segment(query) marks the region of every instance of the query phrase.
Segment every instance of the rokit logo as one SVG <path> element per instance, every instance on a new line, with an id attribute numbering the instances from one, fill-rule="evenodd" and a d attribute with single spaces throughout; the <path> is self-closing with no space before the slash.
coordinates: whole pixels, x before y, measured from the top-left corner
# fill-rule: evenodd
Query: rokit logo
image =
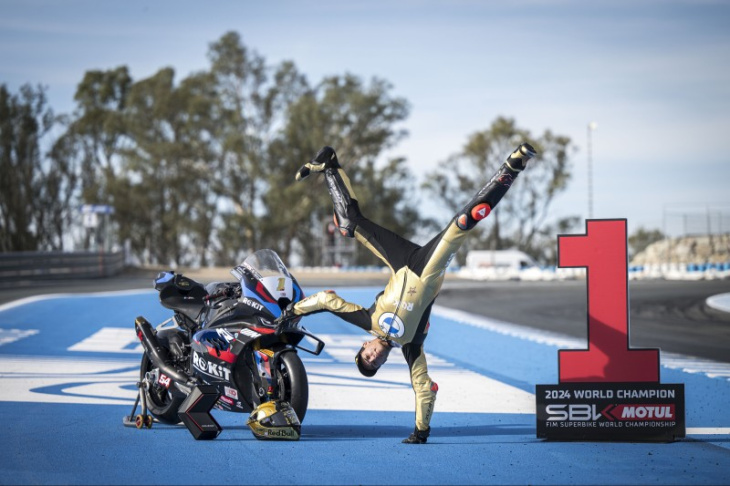
<path id="1" fill-rule="evenodd" d="M 414 305 L 412 302 L 402 301 L 398 299 L 394 298 L 393 303 L 396 307 L 400 309 L 404 309 L 407 311 L 413 311 Z"/>
<path id="2" fill-rule="evenodd" d="M 240 299 L 243 304 L 253 308 L 260 312 L 264 312 L 264 306 L 257 302 L 251 299 L 244 297 Z"/>
<path id="3" fill-rule="evenodd" d="M 209 362 L 203 358 L 196 352 L 193 353 L 193 366 L 201 372 L 210 376 L 226 379 L 225 380 L 230 382 L 230 369 L 227 368 L 218 364 Z"/>

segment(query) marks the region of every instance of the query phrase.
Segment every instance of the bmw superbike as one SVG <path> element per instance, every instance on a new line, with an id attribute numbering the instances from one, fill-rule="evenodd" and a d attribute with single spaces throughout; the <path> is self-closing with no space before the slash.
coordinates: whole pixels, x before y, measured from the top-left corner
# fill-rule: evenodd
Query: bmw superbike
<path id="1" fill-rule="evenodd" d="M 300 326 L 297 319 L 281 321 L 276 319 L 288 305 L 303 298 L 302 288 L 273 250 L 258 250 L 231 271 L 238 282 L 215 282 L 205 286 L 181 274 L 161 272 L 154 281 L 162 306 L 173 310 L 173 316 L 155 328 L 143 317 L 135 319 L 135 329 L 144 349 L 140 370 L 139 395 L 132 414 L 125 418 L 125 424 L 149 428 L 153 422 L 146 410 L 161 423 L 176 424 L 181 421 L 181 405 L 195 388 L 212 387 L 219 395 L 215 406 L 221 410 L 251 414 L 248 423 L 257 438 L 275 438 L 298 439 L 301 422 L 306 414 L 308 403 L 308 377 L 297 350 L 319 355 L 325 343 Z M 143 413 L 132 418 L 141 398 Z"/>

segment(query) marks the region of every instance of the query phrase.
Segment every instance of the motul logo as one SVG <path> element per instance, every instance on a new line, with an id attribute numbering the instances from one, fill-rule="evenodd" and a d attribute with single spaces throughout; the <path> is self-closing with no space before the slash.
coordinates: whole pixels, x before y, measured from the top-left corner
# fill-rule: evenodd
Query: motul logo
<path id="1" fill-rule="evenodd" d="M 645 420 L 649 419 L 662 420 L 675 420 L 676 417 L 675 412 L 674 405 L 671 404 L 667 405 L 619 405 L 609 413 L 620 420 Z"/>

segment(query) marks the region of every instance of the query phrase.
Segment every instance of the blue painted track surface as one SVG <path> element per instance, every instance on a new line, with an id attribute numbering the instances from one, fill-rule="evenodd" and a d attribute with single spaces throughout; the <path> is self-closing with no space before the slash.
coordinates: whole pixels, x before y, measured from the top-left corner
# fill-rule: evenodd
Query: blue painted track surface
<path id="1" fill-rule="evenodd" d="M 547 442 L 535 438 L 534 385 L 557 383 L 557 351 L 560 346 L 541 339 L 464 323 L 436 311 L 426 345 L 431 377 L 441 385 L 429 443 L 423 447 L 399 443 L 413 428 L 413 400 L 407 370 L 400 357 L 394 357 L 372 381 L 357 376 L 349 349 L 368 336 L 331 316 L 321 314 L 307 318 L 302 324 L 329 340 L 324 354 L 314 359 L 301 353 L 310 376 L 310 405 L 300 442 L 263 442 L 255 440 L 245 425 L 246 415 L 212 412 L 225 431 L 214 441 L 195 441 L 184 427 L 155 424 L 149 431 L 122 427 L 122 417 L 130 413 L 141 353 L 134 342 L 133 319 L 141 314 L 157 325 L 171 315 L 158 304 L 155 292 L 143 291 L 110 294 L 70 295 L 39 298 L 0 306 L 0 433 L 0 484 L 604 484 L 730 484 L 730 380 L 716 373 L 662 368 L 662 383 L 685 383 L 688 438 L 672 443 Z M 378 288 L 338 289 L 343 297 L 368 306 Z"/>

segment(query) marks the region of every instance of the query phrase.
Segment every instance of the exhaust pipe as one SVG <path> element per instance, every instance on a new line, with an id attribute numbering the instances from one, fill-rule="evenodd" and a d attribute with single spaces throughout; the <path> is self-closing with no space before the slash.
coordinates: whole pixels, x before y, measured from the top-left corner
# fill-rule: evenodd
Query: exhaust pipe
<path id="1" fill-rule="evenodd" d="M 149 358 L 155 367 L 159 368 L 161 372 L 170 377 L 177 382 L 183 384 L 193 383 L 192 378 L 176 369 L 167 363 L 170 361 L 168 351 L 159 343 L 152 325 L 143 317 L 140 316 L 135 319 L 135 331 L 143 346 Z"/>

